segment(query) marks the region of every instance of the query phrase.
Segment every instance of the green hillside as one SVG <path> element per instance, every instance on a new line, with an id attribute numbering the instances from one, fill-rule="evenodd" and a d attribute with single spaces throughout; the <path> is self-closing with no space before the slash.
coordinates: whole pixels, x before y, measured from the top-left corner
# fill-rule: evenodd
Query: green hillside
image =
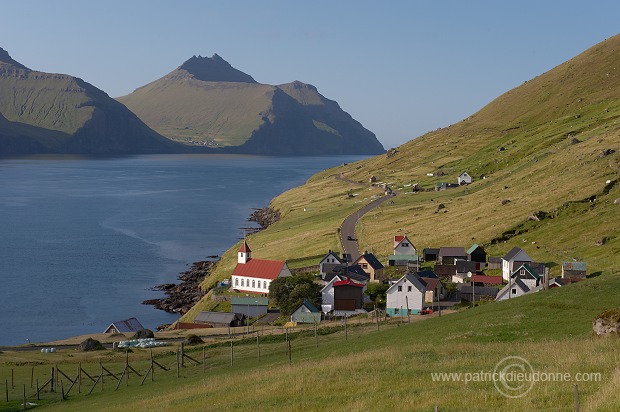
<path id="1" fill-rule="evenodd" d="M 587 281 L 498 303 L 492 303 L 426 319 L 418 315 L 408 324 L 406 319 L 381 324 L 378 332 L 374 322 L 362 323 L 356 319 L 350 319 L 346 333 L 342 324 L 335 331 L 324 328 L 316 341 L 311 326 L 302 336 L 291 335 L 292 356 L 290 362 L 283 336 L 262 335 L 258 361 L 255 332 L 247 339 L 235 342 L 234 364 L 230 366 L 230 348 L 226 341 L 206 348 L 206 371 L 188 360 L 178 379 L 174 367 L 175 351 L 165 347 L 155 352 L 158 363 L 171 368 L 168 372 L 157 369 L 154 383 L 147 379 L 143 386 L 134 375 L 127 387 L 124 383 L 115 391 L 116 381 L 109 377 L 104 390 L 97 389 L 90 395 L 85 394 L 92 386 L 92 382 L 84 379 L 81 395 L 74 391 L 67 401 L 46 405 L 42 410 L 80 411 L 85 410 L 117 411 L 126 410 L 235 410 L 280 411 L 296 409 L 323 411 L 367 410 L 432 411 L 436 405 L 440 411 L 558 411 L 574 410 L 574 385 L 578 384 L 580 411 L 616 411 L 620 403 L 617 387 L 620 371 L 616 337 L 601 338 L 592 335 L 592 320 L 606 309 L 617 306 L 620 293 L 620 275 L 603 275 Z M 57 354 L 1 353 L 0 361 L 16 369 L 17 383 L 30 379 L 31 366 L 47 371 L 50 361 L 70 372 L 79 361 L 86 370 L 99 371 L 99 359 L 115 373 L 123 368 L 124 353 L 107 352 L 90 355 L 67 350 Z M 561 374 L 562 380 L 535 382 L 524 396 L 519 396 L 521 388 L 509 393 L 513 398 L 501 395 L 491 380 L 449 381 L 437 378 L 437 374 L 461 374 L 461 380 L 468 374 L 490 373 L 508 356 L 522 357 L 537 373 Z M 148 350 L 135 350 L 129 355 L 132 367 L 142 372 L 148 368 Z M 195 359 L 202 360 L 202 347 L 188 352 Z M 589 376 L 588 380 L 577 381 L 578 376 Z M 8 368 L 4 368 L 1 378 L 7 377 Z M 521 383 L 512 381 L 512 386 L 519 388 Z"/>
<path id="2" fill-rule="evenodd" d="M 376 154 L 385 151 L 374 135 L 340 108 L 338 104 L 322 96 L 315 87 L 298 81 L 278 86 L 257 83 L 252 77 L 234 68 L 217 54 L 210 58 L 195 56 L 164 77 L 137 89 L 133 93 L 118 98 L 148 125 L 169 138 L 194 145 L 222 148 L 222 152 L 280 155 L 339 154 L 345 153 Z"/>
<path id="3" fill-rule="evenodd" d="M 15 154 L 50 153 L 74 153 L 93 154 L 181 152 L 187 149 L 159 135 L 150 129 L 125 107 L 112 99 L 106 94 L 83 80 L 69 75 L 46 73 L 32 70 L 12 59 L 6 51 L 0 48 L 0 155 Z"/>
<path id="4" fill-rule="evenodd" d="M 426 247 L 483 245 L 491 255 L 504 255 L 514 246 L 521 246 L 536 261 L 546 262 L 553 276 L 558 276 L 562 260 L 582 259 L 587 262 L 588 273 L 616 273 L 620 267 L 620 204 L 615 202 L 620 196 L 620 146 L 618 118 L 620 114 L 620 36 L 614 36 L 571 60 L 499 97 L 477 113 L 452 126 L 431 132 L 377 157 L 327 170 L 312 177 L 308 182 L 273 199 L 270 206 L 282 212 L 282 220 L 248 239 L 256 257 L 286 259 L 320 255 L 330 249 L 340 249 L 336 230 L 346 216 L 383 191 L 378 186 L 369 191 L 368 178 L 373 175 L 393 188 L 399 195 L 362 218 L 357 227 L 360 249 L 373 251 L 383 262 L 391 252 L 393 235 L 406 232 L 419 250 Z M 238 244 L 226 252 L 213 276 L 204 282 L 208 289 L 218 279 L 229 277 L 235 264 Z M 465 170 L 475 178 L 471 185 L 435 192 L 433 187 L 440 181 L 456 183 L 458 175 Z M 209 305 L 207 298 L 184 318 L 191 319 L 199 308 Z M 546 218 L 540 221 L 529 219 L 537 211 L 546 212 Z M 416 182 L 423 190 L 417 193 L 410 191 Z"/>

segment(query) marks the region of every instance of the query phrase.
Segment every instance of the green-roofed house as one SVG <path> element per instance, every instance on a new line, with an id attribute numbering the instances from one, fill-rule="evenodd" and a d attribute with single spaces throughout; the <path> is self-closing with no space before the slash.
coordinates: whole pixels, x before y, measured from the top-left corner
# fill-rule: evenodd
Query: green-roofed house
<path id="1" fill-rule="evenodd" d="M 254 318 L 268 313 L 269 299 L 264 297 L 241 297 L 233 296 L 230 301 L 231 305 L 231 312 L 242 314 L 248 317 Z"/>
<path id="2" fill-rule="evenodd" d="M 292 313 L 291 317 L 291 321 L 299 323 L 319 323 L 321 320 L 321 311 L 306 298 L 301 305 Z"/>
<path id="3" fill-rule="evenodd" d="M 467 256 L 469 261 L 476 262 L 478 262 L 486 264 L 487 260 L 487 254 L 485 250 L 480 246 L 477 244 L 473 244 L 467 251 Z"/>

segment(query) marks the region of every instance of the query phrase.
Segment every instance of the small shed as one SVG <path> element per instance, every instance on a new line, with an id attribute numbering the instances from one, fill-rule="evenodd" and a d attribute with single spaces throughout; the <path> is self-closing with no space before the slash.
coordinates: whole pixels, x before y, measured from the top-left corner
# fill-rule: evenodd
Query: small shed
<path id="1" fill-rule="evenodd" d="M 292 313 L 291 317 L 291 321 L 299 323 L 319 323 L 321 320 L 321 311 L 306 298 L 301 305 Z"/>
<path id="2" fill-rule="evenodd" d="M 479 262 L 485 264 L 487 260 L 487 254 L 485 250 L 481 246 L 477 244 L 473 244 L 467 251 L 468 260 L 474 262 Z"/>
<path id="3" fill-rule="evenodd" d="M 236 313 L 228 312 L 216 312 L 200 311 L 193 322 L 203 324 L 213 327 L 234 327 L 243 326 L 243 322 L 246 317 L 245 315 Z"/>
<path id="4" fill-rule="evenodd" d="M 457 181 L 459 185 L 463 185 L 472 183 L 472 178 L 467 172 L 463 172 L 458 176 Z"/>
<path id="5" fill-rule="evenodd" d="M 240 297 L 234 296 L 230 298 L 231 306 L 231 311 L 234 313 L 241 314 L 245 316 L 254 318 L 268 313 L 269 298 L 259 297 Z"/>
<path id="6" fill-rule="evenodd" d="M 134 333 L 140 330 L 145 329 L 138 320 L 137 318 L 133 317 L 125 320 L 117 321 L 112 323 L 105 329 L 103 333 Z"/>
<path id="7" fill-rule="evenodd" d="M 437 261 L 439 253 L 440 248 L 424 248 L 423 251 L 423 258 L 425 262 L 436 261 Z"/>
<path id="8" fill-rule="evenodd" d="M 570 278 L 574 278 L 585 279 L 587 275 L 586 270 L 586 262 L 572 261 L 574 262 L 562 262 L 562 279 Z"/>

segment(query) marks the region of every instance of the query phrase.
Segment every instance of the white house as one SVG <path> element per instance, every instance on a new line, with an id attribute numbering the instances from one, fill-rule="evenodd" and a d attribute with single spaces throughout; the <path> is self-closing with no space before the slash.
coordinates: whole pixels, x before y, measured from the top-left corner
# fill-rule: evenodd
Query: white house
<path id="1" fill-rule="evenodd" d="M 232 288 L 243 292 L 265 294 L 269 293 L 269 287 L 272 281 L 279 277 L 291 276 L 291 272 L 284 261 L 257 259 L 251 258 L 251 251 L 245 240 L 244 241 L 238 253 L 238 262 L 232 274 Z"/>
<path id="2" fill-rule="evenodd" d="M 457 182 L 459 185 L 468 184 L 472 183 L 472 178 L 467 172 L 463 172 L 462 174 L 458 176 L 457 181 Z"/>
<path id="3" fill-rule="evenodd" d="M 517 267 L 511 275 L 512 279 L 519 279 L 526 285 L 531 289 L 536 287 L 541 284 L 541 277 L 539 273 L 528 264 L 524 263 Z"/>
<path id="4" fill-rule="evenodd" d="M 422 282 L 413 274 L 406 274 L 390 286 L 386 292 L 387 296 L 386 311 L 387 315 L 392 316 L 405 316 L 409 313 L 414 314 L 420 313 L 423 308 L 425 298 L 426 288 Z M 408 307 L 409 312 L 406 311 Z"/>
<path id="5" fill-rule="evenodd" d="M 321 278 L 325 280 L 325 275 L 329 273 L 337 266 L 341 265 L 343 262 L 338 255 L 338 253 L 331 250 L 329 250 L 327 254 L 319 263 Z"/>
<path id="6" fill-rule="evenodd" d="M 513 279 L 498 292 L 496 299 L 496 301 L 499 301 L 522 296 L 522 295 L 538 291 L 540 287 L 531 288 L 526 285 L 520 278 Z"/>
<path id="7" fill-rule="evenodd" d="M 519 267 L 523 263 L 531 263 L 532 259 L 525 251 L 518 247 L 515 247 L 502 258 L 502 275 L 504 280 L 508 281 L 514 270 Z"/>
<path id="8" fill-rule="evenodd" d="M 417 250 L 411 241 L 408 239 L 407 235 L 395 235 L 394 238 L 394 243 L 393 247 L 394 255 L 417 255 Z"/>

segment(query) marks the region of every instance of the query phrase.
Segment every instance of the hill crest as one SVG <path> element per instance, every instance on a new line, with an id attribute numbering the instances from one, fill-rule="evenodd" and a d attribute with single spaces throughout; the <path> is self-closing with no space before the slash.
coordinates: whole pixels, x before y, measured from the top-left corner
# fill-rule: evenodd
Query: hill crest
<path id="1" fill-rule="evenodd" d="M 251 76 L 235 68 L 229 63 L 217 54 L 213 54 L 212 57 L 193 56 L 182 64 L 176 71 L 184 71 L 195 78 L 202 81 L 209 82 L 229 82 L 252 83 L 257 83 Z"/>

